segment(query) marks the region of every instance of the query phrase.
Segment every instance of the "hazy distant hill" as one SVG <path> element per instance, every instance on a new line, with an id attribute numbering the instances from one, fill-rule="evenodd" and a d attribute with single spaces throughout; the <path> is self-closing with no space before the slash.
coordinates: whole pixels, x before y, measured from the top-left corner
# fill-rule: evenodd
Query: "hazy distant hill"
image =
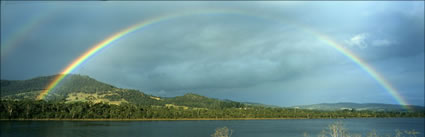
<path id="1" fill-rule="evenodd" d="M 263 107 L 276 108 L 280 108 L 280 106 L 272 105 L 263 104 L 254 102 L 240 102 L 248 106 L 256 106 Z"/>
<path id="2" fill-rule="evenodd" d="M 164 103 L 165 102 L 168 104 L 173 104 L 181 106 L 189 106 L 199 108 L 230 108 L 234 107 L 235 108 L 239 108 L 244 107 L 244 104 L 242 103 L 229 100 L 221 100 L 207 97 L 191 93 L 188 93 L 183 96 L 180 96 L 169 98 L 164 99 Z"/>
<path id="3" fill-rule="evenodd" d="M 357 103 L 350 103 L 346 102 L 344 103 L 325 103 L 309 105 L 294 106 L 294 108 L 296 107 L 301 109 L 320 110 L 334 111 L 335 110 L 357 110 L 359 111 L 364 110 L 383 111 L 405 111 L 405 109 L 404 107 L 400 105 L 390 104 L 370 103 L 361 104 Z M 410 106 L 410 108 L 417 110 L 424 110 L 424 107 L 420 106 Z"/>

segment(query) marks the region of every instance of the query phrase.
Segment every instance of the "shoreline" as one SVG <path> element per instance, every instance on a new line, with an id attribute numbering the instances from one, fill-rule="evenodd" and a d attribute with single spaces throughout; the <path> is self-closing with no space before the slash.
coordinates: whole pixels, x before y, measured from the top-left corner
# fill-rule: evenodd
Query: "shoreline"
<path id="1" fill-rule="evenodd" d="M 228 120 L 293 120 L 312 119 L 347 119 L 366 118 L 364 119 L 371 118 L 425 118 L 423 117 L 351 117 L 349 118 L 190 118 L 170 119 L 161 119 L 163 118 L 157 119 L 59 119 L 55 118 L 55 119 L 50 118 L 44 119 L 0 119 L 0 121 L 206 121 L 211 120 L 209 121 Z"/>

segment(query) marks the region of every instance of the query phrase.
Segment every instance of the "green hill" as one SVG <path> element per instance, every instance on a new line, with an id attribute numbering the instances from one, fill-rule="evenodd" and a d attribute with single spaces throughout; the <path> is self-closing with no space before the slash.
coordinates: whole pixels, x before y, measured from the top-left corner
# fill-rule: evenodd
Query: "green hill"
<path id="1" fill-rule="evenodd" d="M 229 100 L 223 100 L 211 98 L 191 93 L 186 94 L 182 96 L 170 97 L 167 98 L 154 96 L 146 94 L 138 90 L 117 88 L 117 87 L 98 81 L 88 76 L 72 74 L 66 77 L 47 97 L 46 99 L 51 101 L 70 102 L 88 102 L 114 104 L 118 105 L 122 103 L 126 103 L 149 106 L 160 106 L 173 107 L 214 109 L 233 108 L 259 107 L 278 108 L 278 106 L 274 106 L 255 103 L 241 102 L 237 102 Z M 1 98 L 6 99 L 21 100 L 26 99 L 35 100 L 40 93 L 57 75 L 40 77 L 27 80 L 1 80 Z M 302 109 L 315 110 L 336 111 L 341 110 L 356 110 L 360 111 L 364 110 L 383 111 L 406 111 L 401 105 L 379 104 L 335 103 L 323 103 L 321 104 L 294 106 L 294 107 Z M 419 106 L 409 106 L 415 110 L 423 111 L 425 107 Z"/>
<path id="2" fill-rule="evenodd" d="M 239 108 L 244 107 L 244 104 L 238 102 L 227 100 L 222 100 L 210 98 L 203 96 L 191 93 L 188 93 L 183 96 L 179 96 L 171 98 L 168 98 L 164 99 L 164 103 L 165 102 L 168 104 L 173 104 L 181 106 L 189 106 L 199 108 L 233 108 L 231 107 Z"/>
<path id="3" fill-rule="evenodd" d="M 126 89 L 117 88 L 113 86 L 96 80 L 88 76 L 71 74 L 66 77 L 47 97 L 48 100 L 53 100 L 69 102 L 83 101 L 84 102 L 101 102 L 115 104 L 119 104 L 124 102 L 128 103 L 141 104 L 152 104 L 159 100 L 153 99 L 149 96 L 141 92 L 136 90 Z M 4 99 L 35 99 L 40 93 L 57 75 L 40 77 L 39 77 L 28 80 L 1 80 L 1 97 Z"/>
<path id="4" fill-rule="evenodd" d="M 30 92 L 34 91 L 38 91 L 43 90 L 48 83 L 52 80 L 54 76 L 46 76 L 42 77 L 39 77 L 27 80 L 0 80 L 0 83 L 1 97 L 22 93 Z"/>
<path id="5" fill-rule="evenodd" d="M 56 94 L 57 93 L 65 94 L 70 92 L 79 91 L 87 93 L 94 93 L 100 91 L 106 91 L 114 89 L 115 87 L 111 85 L 100 82 L 94 79 L 87 76 L 79 75 L 71 75 L 67 76 L 58 87 L 54 89 Z M 49 76 L 39 77 L 28 80 L 1 80 L 1 95 L 4 96 L 22 93 L 44 90 L 47 84 L 48 84 L 58 75 Z"/>
<path id="6" fill-rule="evenodd" d="M 180 106 L 196 108 L 226 108 L 237 107 L 235 108 L 243 107 L 242 103 L 231 101 L 225 101 L 217 99 L 214 99 L 190 93 L 183 96 L 172 97 L 170 98 L 165 98 L 148 95 L 138 90 L 118 88 L 114 86 L 98 81 L 88 76 L 82 75 L 70 74 L 45 98 L 48 100 L 71 102 L 87 102 L 100 103 L 100 102 L 112 104 L 130 103 L 133 104 L 153 106 Z M 57 75 L 40 77 L 39 77 L 28 80 L 1 80 L 1 99 L 10 99 L 19 100 L 26 99 L 35 100 L 40 93 Z"/>
<path id="7" fill-rule="evenodd" d="M 424 113 L 423 107 L 410 112 L 404 110 L 400 110 L 401 106 L 397 105 L 377 104 L 362 104 L 348 103 L 324 104 L 301 106 L 297 108 L 286 108 L 270 106 L 256 103 L 244 103 L 227 100 L 223 100 L 211 98 L 191 93 L 175 97 L 159 97 L 146 94 L 138 90 L 118 88 L 83 75 L 69 75 L 43 100 L 36 100 L 36 98 L 45 87 L 56 76 L 39 77 L 27 80 L 1 80 L 1 91 L 0 110 L 7 110 L 5 111 L 0 111 L 0 119 L 48 119 L 52 118 L 59 119 L 136 119 L 173 119 L 196 118 L 201 119 L 244 118 L 341 118 L 364 117 L 423 117 Z M 332 111 L 322 111 L 324 110 L 334 110 Z"/>

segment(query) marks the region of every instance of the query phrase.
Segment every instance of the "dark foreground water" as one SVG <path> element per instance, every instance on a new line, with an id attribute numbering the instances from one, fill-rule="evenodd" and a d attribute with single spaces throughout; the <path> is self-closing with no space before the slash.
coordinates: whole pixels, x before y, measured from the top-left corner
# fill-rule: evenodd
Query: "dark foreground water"
<path id="1" fill-rule="evenodd" d="M 424 137 L 424 118 L 370 118 L 368 119 L 317 119 L 295 120 L 234 120 L 212 121 L 0 121 L 1 136 L 4 137 L 210 137 L 217 127 L 227 126 L 235 131 L 232 137 L 303 137 L 303 133 L 307 132 L 313 137 L 317 136 L 319 132 L 330 124 L 336 121 L 342 121 L 350 133 L 363 133 L 363 137 L 367 135 L 365 134 L 374 128 L 380 135 L 393 134 L 395 129 L 408 130 L 414 129 L 421 133 L 416 137 Z"/>

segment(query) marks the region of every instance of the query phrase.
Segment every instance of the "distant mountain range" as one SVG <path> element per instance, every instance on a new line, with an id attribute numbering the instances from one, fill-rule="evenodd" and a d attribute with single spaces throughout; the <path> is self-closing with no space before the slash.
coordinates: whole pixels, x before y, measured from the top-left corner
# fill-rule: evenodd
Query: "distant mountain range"
<path id="1" fill-rule="evenodd" d="M 405 106 L 392 104 L 371 103 L 366 103 L 362 104 L 358 103 L 342 102 L 344 103 L 325 103 L 309 105 L 294 106 L 293 108 L 305 109 L 314 110 L 323 110 L 327 111 L 344 110 L 357 110 L 359 111 L 364 110 L 383 111 L 402 111 L 406 110 Z M 424 106 L 419 106 L 410 105 L 408 106 L 410 109 L 417 110 L 424 110 Z"/>
<path id="2" fill-rule="evenodd" d="M 228 108 L 232 107 L 239 108 L 246 106 L 277 107 L 277 106 L 248 102 L 240 102 L 210 98 L 192 93 L 188 93 L 182 96 L 170 97 L 160 97 L 146 94 L 139 90 L 118 88 L 114 86 L 98 81 L 88 76 L 72 74 L 65 78 L 61 84 L 50 94 L 48 95 L 47 99 L 52 101 L 75 102 L 89 102 L 98 103 L 100 102 L 119 105 L 123 103 L 154 106 L 165 106 L 181 108 L 187 108 L 187 107 L 204 109 L 213 108 Z M 39 77 L 27 80 L 0 80 L 1 92 L 1 99 L 10 99 L 19 100 L 26 99 L 35 100 L 38 95 L 43 91 L 46 86 L 56 75 Z M 405 109 L 400 105 L 370 103 L 366 104 L 348 103 L 324 103 L 322 104 L 306 105 L 290 107 L 293 108 L 330 111 L 337 110 L 363 110 L 386 111 L 405 111 Z M 411 108 L 423 111 L 425 107 L 419 106 L 408 106 Z"/>

